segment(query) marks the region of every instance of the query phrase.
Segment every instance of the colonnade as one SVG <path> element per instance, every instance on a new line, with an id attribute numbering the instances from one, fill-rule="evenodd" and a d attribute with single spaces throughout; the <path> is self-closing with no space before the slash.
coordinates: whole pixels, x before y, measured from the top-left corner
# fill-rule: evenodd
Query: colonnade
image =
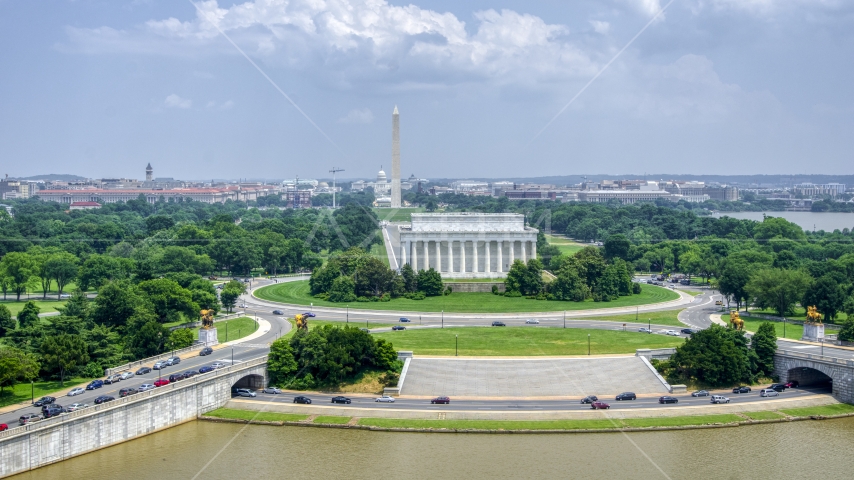
<path id="1" fill-rule="evenodd" d="M 415 271 L 432 268 L 451 278 L 456 274 L 460 275 L 484 273 L 505 273 L 516 259 L 526 262 L 530 258 L 536 258 L 536 240 L 519 240 L 447 239 L 403 240 L 401 252 L 401 265 L 409 263 Z"/>

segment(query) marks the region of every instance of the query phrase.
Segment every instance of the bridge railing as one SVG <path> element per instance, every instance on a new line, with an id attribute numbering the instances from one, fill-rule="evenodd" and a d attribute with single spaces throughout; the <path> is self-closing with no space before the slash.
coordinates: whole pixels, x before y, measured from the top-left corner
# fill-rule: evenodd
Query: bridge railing
<path id="1" fill-rule="evenodd" d="M 787 350 L 777 350 L 775 354 L 787 357 L 804 359 L 836 364 L 849 367 L 854 367 L 854 360 L 850 360 L 836 357 L 831 357 Z"/>
<path id="2" fill-rule="evenodd" d="M 39 430 L 82 417 L 115 408 L 119 408 L 129 404 L 148 399 L 193 386 L 224 375 L 265 364 L 267 363 L 267 354 L 241 363 L 225 367 L 203 374 L 196 375 L 192 378 L 173 383 L 135 394 L 98 405 L 94 405 L 72 412 L 64 413 L 48 419 L 36 421 L 0 432 L 0 440 L 21 434 Z"/>

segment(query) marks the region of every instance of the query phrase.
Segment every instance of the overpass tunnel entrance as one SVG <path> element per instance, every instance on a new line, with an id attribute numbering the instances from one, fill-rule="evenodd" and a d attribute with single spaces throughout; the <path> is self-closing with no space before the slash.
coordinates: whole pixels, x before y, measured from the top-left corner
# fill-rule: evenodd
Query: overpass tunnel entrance
<path id="1" fill-rule="evenodd" d="M 241 378 L 236 382 L 232 386 L 233 389 L 238 388 L 261 389 L 266 388 L 265 381 L 265 377 L 261 375 L 254 374 L 250 374 Z"/>
<path id="2" fill-rule="evenodd" d="M 807 387 L 818 390 L 823 389 L 829 392 L 832 390 L 832 381 L 831 377 L 820 371 L 812 368 L 804 367 L 799 367 L 788 370 L 788 381 L 798 381 L 800 387 Z"/>

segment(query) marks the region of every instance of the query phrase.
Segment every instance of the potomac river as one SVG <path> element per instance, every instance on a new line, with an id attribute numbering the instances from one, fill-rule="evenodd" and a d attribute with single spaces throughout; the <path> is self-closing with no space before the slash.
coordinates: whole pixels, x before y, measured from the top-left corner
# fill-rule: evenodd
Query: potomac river
<path id="1" fill-rule="evenodd" d="M 718 218 L 725 216 L 737 219 L 743 219 L 759 221 L 763 221 L 763 214 L 772 217 L 776 217 L 783 218 L 800 226 L 805 230 L 823 230 L 830 232 L 836 229 L 842 230 L 845 228 L 854 229 L 854 213 L 824 212 L 717 212 L 712 216 Z"/>
<path id="2" fill-rule="evenodd" d="M 305 427 L 276 427 L 196 421 L 13 477 L 17 480 L 50 480 L 131 478 L 144 480 L 199 479 L 352 479 L 456 479 L 566 478 L 653 479 L 724 478 L 731 479 L 792 478 L 849 479 L 854 471 L 854 455 L 850 455 L 854 432 L 854 418 L 819 421 L 807 421 L 726 428 L 634 433 L 549 434 L 489 434 L 399 433 Z"/>

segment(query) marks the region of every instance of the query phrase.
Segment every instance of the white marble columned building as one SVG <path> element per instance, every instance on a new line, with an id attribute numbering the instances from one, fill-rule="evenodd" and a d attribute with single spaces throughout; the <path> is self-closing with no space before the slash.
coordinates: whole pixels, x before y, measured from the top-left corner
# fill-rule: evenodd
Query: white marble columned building
<path id="1" fill-rule="evenodd" d="M 408 263 L 417 271 L 434 268 L 445 278 L 504 278 L 515 258 L 526 262 L 530 258 L 536 258 L 536 245 L 538 229 L 524 226 L 524 216 L 519 214 L 465 213 L 411 214 L 411 225 L 399 227 L 400 249 L 400 265 Z"/>

